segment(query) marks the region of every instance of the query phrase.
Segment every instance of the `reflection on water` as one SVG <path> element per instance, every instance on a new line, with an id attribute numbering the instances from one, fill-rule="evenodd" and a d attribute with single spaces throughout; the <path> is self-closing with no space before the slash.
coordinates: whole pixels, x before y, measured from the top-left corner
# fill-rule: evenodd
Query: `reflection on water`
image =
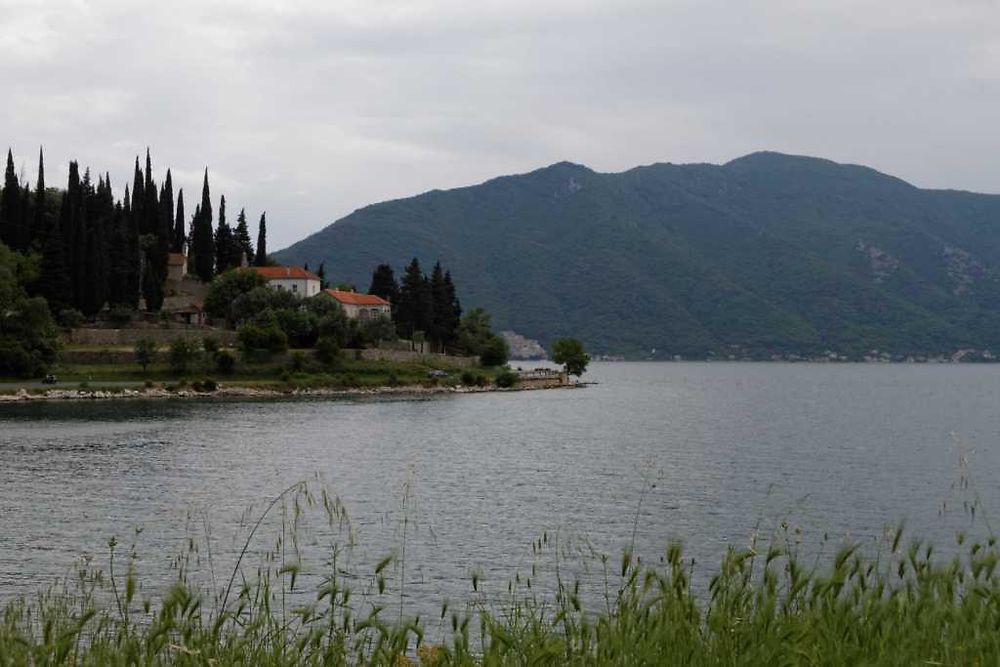
<path id="1" fill-rule="evenodd" d="M 955 482 L 970 475 L 987 514 L 1000 508 L 996 478 L 1000 468 L 1000 367 L 731 364 L 595 364 L 587 377 L 600 383 L 587 389 L 423 398 L 272 401 L 159 401 L 43 403 L 0 405 L 0 598 L 35 590 L 85 554 L 103 557 L 109 536 L 138 543 L 144 573 L 162 573 L 188 533 L 212 528 L 220 563 L 239 546 L 233 534 L 248 505 L 258 508 L 293 482 L 318 478 L 348 506 L 360 544 L 372 555 L 399 548 L 405 496 L 408 590 L 435 603 L 467 592 L 469 572 L 482 572 L 486 581 L 502 582 L 530 558 L 530 542 L 546 532 L 614 554 L 635 539 L 638 553 L 655 560 L 670 538 L 682 539 L 690 556 L 714 566 L 726 544 L 744 545 L 756 529 L 769 536 L 782 522 L 802 529 L 807 546 L 826 532 L 836 539 L 871 540 L 887 525 L 905 519 L 910 529 L 944 546 L 970 522 Z M 957 461 L 963 451 L 972 463 L 963 470 Z M 324 549 L 324 537 L 315 536 L 313 548 Z"/>

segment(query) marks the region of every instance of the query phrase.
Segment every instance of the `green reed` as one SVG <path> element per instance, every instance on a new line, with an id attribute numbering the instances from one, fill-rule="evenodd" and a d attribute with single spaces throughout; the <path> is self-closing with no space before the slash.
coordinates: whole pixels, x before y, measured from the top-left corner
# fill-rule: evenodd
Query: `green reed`
<path id="1" fill-rule="evenodd" d="M 479 573 L 470 575 L 469 601 L 456 609 L 442 602 L 438 619 L 408 618 L 402 608 L 409 487 L 403 497 L 402 551 L 366 566 L 354 555 L 355 535 L 346 511 L 335 497 L 297 483 L 245 521 L 246 538 L 234 548 L 235 563 L 222 573 L 207 524 L 174 562 L 174 584 L 150 595 L 138 579 L 138 554 L 110 540 L 106 565 L 86 564 L 46 592 L 5 605 L 0 620 L 0 665 L 105 665 L 356 664 L 391 665 L 790 664 L 995 664 L 1000 653 L 1000 556 L 995 540 L 973 541 L 959 535 L 954 556 L 936 559 L 931 545 L 906 538 L 901 527 L 891 531 L 875 550 L 845 545 L 824 562 L 804 563 L 793 539 L 780 532 L 770 545 L 727 550 L 703 591 L 692 585 L 694 566 L 678 544 L 669 544 L 657 564 L 647 564 L 627 550 L 618 559 L 597 554 L 581 556 L 601 584 L 564 574 L 575 569 L 553 535 L 533 542 L 530 569 L 513 575 L 501 599 L 486 597 Z M 320 534 L 329 537 L 328 556 L 323 563 L 303 563 L 302 539 Z M 277 535 L 267 547 L 257 546 L 272 518 Z"/>

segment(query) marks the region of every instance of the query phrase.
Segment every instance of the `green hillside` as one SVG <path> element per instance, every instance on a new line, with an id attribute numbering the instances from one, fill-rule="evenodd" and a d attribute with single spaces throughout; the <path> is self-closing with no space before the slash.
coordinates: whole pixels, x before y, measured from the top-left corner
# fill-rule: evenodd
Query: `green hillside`
<path id="1" fill-rule="evenodd" d="M 413 255 L 428 263 L 440 259 L 454 273 L 463 304 L 487 307 L 497 325 L 546 343 L 559 336 L 577 335 L 594 351 L 654 357 L 723 355 L 820 354 L 828 350 L 855 357 L 874 348 L 898 355 L 936 355 L 967 347 L 1000 349 L 1000 196 L 920 189 L 867 168 L 772 153 L 756 153 L 720 166 L 655 164 L 616 174 L 601 174 L 571 163 L 560 163 L 527 174 L 498 178 L 476 186 L 429 193 L 365 207 L 275 255 L 283 264 L 325 263 L 328 275 L 367 288 L 373 266 L 384 261 L 401 268 Z"/>

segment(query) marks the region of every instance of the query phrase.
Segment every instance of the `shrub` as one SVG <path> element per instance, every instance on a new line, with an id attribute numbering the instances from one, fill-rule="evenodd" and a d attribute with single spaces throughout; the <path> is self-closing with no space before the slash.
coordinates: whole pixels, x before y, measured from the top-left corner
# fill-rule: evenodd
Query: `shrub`
<path id="1" fill-rule="evenodd" d="M 287 337 L 284 332 L 274 324 L 263 326 L 252 324 L 244 324 L 238 331 L 238 338 L 245 356 L 249 358 L 258 353 L 273 353 L 282 352 L 287 349 Z"/>
<path id="2" fill-rule="evenodd" d="M 509 348 L 505 340 L 498 336 L 494 335 L 487 339 L 479 350 L 481 364 L 488 367 L 499 366 L 506 364 L 509 358 Z"/>
<path id="3" fill-rule="evenodd" d="M 395 372 L 390 372 L 387 378 L 387 386 L 393 387 L 398 386 L 400 382 L 399 378 Z"/>
<path id="4" fill-rule="evenodd" d="M 175 373 L 180 374 L 185 373 L 194 359 L 196 352 L 195 346 L 185 338 L 180 337 L 175 339 L 170 343 L 169 358 L 170 369 Z"/>
<path id="5" fill-rule="evenodd" d="M 218 372 L 227 375 L 232 374 L 235 368 L 236 359 L 234 355 L 227 350 L 221 350 L 215 354 L 215 364 Z"/>
<path id="6" fill-rule="evenodd" d="M 217 390 L 218 386 L 217 382 L 211 378 L 206 378 L 201 381 L 193 384 L 194 391 L 203 392 L 213 392 Z"/>
<path id="7" fill-rule="evenodd" d="M 0 347 L 0 367 L 4 374 L 8 374 L 23 378 L 27 378 L 40 374 L 41 369 L 35 358 L 21 345 L 12 341 L 5 341 Z"/>
<path id="8" fill-rule="evenodd" d="M 288 383 L 292 380 L 292 375 L 288 369 L 283 369 L 280 374 L 279 379 L 283 382 Z"/>
<path id="9" fill-rule="evenodd" d="M 135 316 L 135 311 L 128 307 L 119 305 L 109 309 L 108 318 L 118 329 L 125 326 L 132 322 Z"/>
<path id="10" fill-rule="evenodd" d="M 519 379 L 516 373 L 508 370 L 505 370 L 498 375 L 495 381 L 497 386 L 501 388 L 510 388 L 515 386 Z"/>
<path id="11" fill-rule="evenodd" d="M 154 387 L 154 383 L 150 380 L 146 380 L 144 384 L 144 385 L 146 389 L 150 389 Z"/>
<path id="12" fill-rule="evenodd" d="M 214 355 L 220 350 L 221 345 L 220 341 L 216 336 L 210 335 L 205 335 L 202 340 L 202 347 L 206 353 Z"/>
<path id="13" fill-rule="evenodd" d="M 293 372 L 301 372 L 304 370 L 306 362 L 306 355 L 301 351 L 295 351 L 290 356 L 290 367 Z"/>
<path id="14" fill-rule="evenodd" d="M 323 364 L 329 366 L 336 365 L 340 358 L 341 351 L 336 339 L 332 336 L 322 336 L 317 342 L 315 351 L 315 355 L 318 361 Z"/>
<path id="15" fill-rule="evenodd" d="M 460 378 L 460 383 L 466 386 L 471 386 L 476 384 L 476 374 L 468 370 L 466 370 L 461 373 Z"/>
<path id="16" fill-rule="evenodd" d="M 59 311 L 57 318 L 58 324 L 62 327 L 68 329 L 74 329 L 79 327 L 84 323 L 85 319 L 84 315 L 79 310 L 72 308 L 68 308 Z"/>

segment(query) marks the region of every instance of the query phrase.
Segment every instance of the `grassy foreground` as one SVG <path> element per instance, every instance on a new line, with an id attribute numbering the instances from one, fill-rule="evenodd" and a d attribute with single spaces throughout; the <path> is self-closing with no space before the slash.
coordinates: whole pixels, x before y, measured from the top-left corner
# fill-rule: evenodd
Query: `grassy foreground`
<path id="1" fill-rule="evenodd" d="M 707 591 L 696 593 L 691 584 L 692 566 L 677 545 L 669 545 L 657 566 L 645 564 L 625 552 L 620 559 L 595 558 L 604 582 L 598 591 L 581 590 L 581 583 L 556 576 L 543 585 L 537 569 L 513 577 L 501 604 L 471 604 L 456 612 L 443 603 L 439 619 L 408 619 L 396 614 L 393 571 L 404 559 L 387 557 L 365 572 L 345 571 L 345 547 L 334 545 L 328 562 L 314 567 L 295 558 L 299 511 L 306 506 L 320 507 L 333 527 L 348 521 L 340 502 L 324 493 L 317 497 L 299 485 L 278 498 L 267 510 L 282 506 L 281 536 L 270 550 L 253 550 L 254 536 L 268 511 L 253 525 L 234 568 L 213 587 L 193 584 L 191 554 L 176 561 L 177 581 L 166 593 L 146 598 L 134 572 L 135 554 L 119 554 L 112 540 L 106 569 L 86 568 L 45 594 L 6 605 L 0 621 L 0 665 L 232 664 L 523 665 L 633 665 L 996 664 L 1000 651 L 1000 592 L 996 541 L 958 544 L 962 555 L 936 563 L 931 547 L 905 541 L 901 529 L 889 536 L 881 553 L 869 557 L 848 546 L 824 564 L 804 565 L 792 549 L 776 544 L 766 549 L 731 550 L 723 555 Z M 532 548 L 538 559 L 552 553 L 550 541 L 542 537 Z M 440 636 L 428 639 L 427 625 L 441 628 Z M 482 584 L 473 576 L 469 589 L 472 597 Z"/>

